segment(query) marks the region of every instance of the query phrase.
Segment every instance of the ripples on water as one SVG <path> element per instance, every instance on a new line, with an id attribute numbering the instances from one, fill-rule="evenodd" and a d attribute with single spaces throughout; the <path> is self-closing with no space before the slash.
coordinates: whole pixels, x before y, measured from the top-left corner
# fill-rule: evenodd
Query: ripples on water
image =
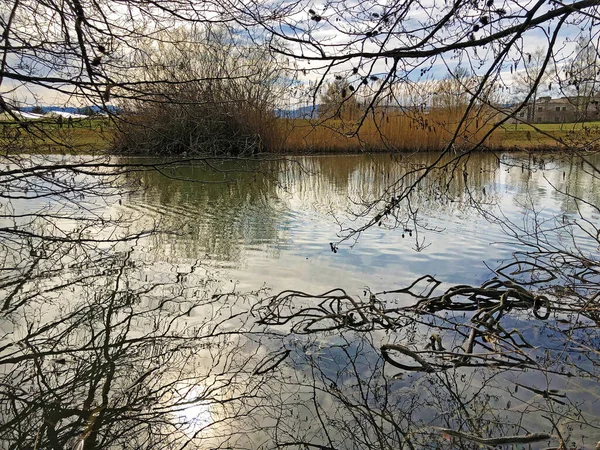
<path id="1" fill-rule="evenodd" d="M 390 336 L 381 330 L 369 334 L 333 332 L 317 338 L 289 333 L 289 327 L 279 325 L 266 334 L 256 332 L 257 311 L 244 320 L 242 313 L 256 306 L 266 296 L 264 291 L 240 297 L 237 293 L 269 288 L 274 292 L 290 288 L 318 294 L 339 286 L 352 295 L 366 296 L 367 288 L 374 292 L 405 287 L 424 274 L 433 275 L 446 286 L 460 284 L 479 285 L 493 275 L 493 270 L 522 247 L 497 221 L 485 219 L 484 214 L 504 214 L 504 219 L 527 230 L 535 210 L 538 219 L 573 220 L 578 213 L 574 203 L 556 192 L 564 190 L 599 206 L 600 186 L 576 164 L 547 162 L 525 155 L 474 155 L 454 169 L 456 177 L 442 171 L 423 181 L 411 198 L 413 209 L 418 209 L 419 230 L 409 223 L 409 232 L 389 221 L 366 230 L 357 241 L 345 239 L 334 254 L 329 246 L 346 236 L 340 226 L 357 228 L 374 215 L 360 217 L 361 210 L 379 197 L 397 196 L 404 186 L 388 187 L 409 171 L 434 160 L 435 155 L 421 154 L 409 158 L 378 155 L 310 157 L 260 163 L 260 173 L 241 173 L 238 166 L 220 165 L 221 173 L 206 170 L 202 165 L 183 165 L 169 171 L 170 178 L 151 171 L 128 174 L 128 186 L 141 184 L 145 189 L 130 190 L 120 201 L 115 195 L 86 199 L 92 213 L 114 218 L 134 218 L 129 232 L 157 226 L 163 231 L 105 252 L 117 260 L 99 281 L 81 253 L 68 254 L 68 263 L 79 262 L 77 276 L 90 276 L 90 283 L 53 291 L 51 277 L 35 286 L 40 300 L 1 322 L 6 341 L 21 339 L 14 330 L 37 319 L 44 333 L 65 333 L 61 339 L 29 340 L 5 347 L 18 356 L 32 345 L 50 349 L 45 360 L 33 358 L 26 372 L 10 375 L 14 362 L 4 374 L 18 393 L 23 385 L 45 412 L 29 411 L 42 425 L 61 404 L 70 411 L 81 407 L 89 379 L 108 380 L 112 361 L 118 360 L 118 381 L 111 386 L 114 404 L 109 412 L 119 418 L 123 437 L 132 421 L 142 428 L 134 430 L 141 448 L 147 435 L 164 433 L 180 444 L 218 422 L 215 442 L 201 441 L 202 445 L 220 445 L 222 436 L 237 436 L 237 444 L 255 448 L 275 437 L 266 430 L 279 425 L 277 440 L 287 436 L 327 443 L 311 405 L 320 404 L 336 441 L 345 442 L 371 433 L 372 410 L 397 415 L 398 424 L 378 423 L 387 432 L 411 433 L 415 427 L 463 420 L 458 406 L 443 381 L 467 397 L 480 388 L 484 392 L 469 404 L 477 421 L 468 424 L 473 429 L 494 424 L 505 433 L 522 434 L 543 422 L 534 392 L 521 389 L 521 402 L 510 405 L 504 399 L 516 395 L 511 383 L 546 385 L 569 393 L 573 402 L 598 398 L 597 387 L 584 378 L 550 380 L 542 374 L 474 373 L 459 368 L 453 375 L 461 380 L 395 373 L 383 368 L 378 346 Z M 504 325 L 519 328 L 526 339 L 547 344 L 548 351 L 559 354 L 565 341 L 532 322 L 530 313 L 519 313 Z M 256 372 L 270 364 L 269 354 L 288 358 L 273 378 Z M 13 202 L 15 210 L 50 208 L 57 199 Z M 591 424 L 599 415 L 598 401 L 578 406 Z M 257 399 L 269 399 L 269 407 L 243 418 L 230 411 L 252 411 Z M 90 344 L 103 341 L 105 336 L 118 341 L 110 356 Z M 80 320 L 70 333 L 68 319 L 43 328 L 64 313 Z M 74 435 L 85 435 L 91 420 L 78 419 Z M 592 240 L 581 239 L 578 247 L 592 254 L 597 251 Z M 584 215 L 597 223 L 600 217 L 589 207 L 584 206 Z M 90 343 L 89 349 L 70 349 L 78 340 Z M 171 428 L 164 424 L 169 418 L 185 424 Z M 114 286 L 124 267 L 130 276 Z M 122 402 L 137 406 L 130 417 Z M 48 389 L 36 377 L 61 387 Z M 106 315 L 116 303 L 114 323 Z M 309 389 L 313 380 L 320 387 L 317 394 Z M 239 421 L 254 428 L 240 432 Z M 146 376 L 153 382 L 148 386 L 138 381 Z M 395 298 L 390 302 L 396 306 L 406 300 Z M 526 424 L 511 430 L 508 423 Z M 67 357 L 53 354 L 60 347 Z M 356 410 L 344 409 L 358 401 Z M 360 409 L 360 401 L 373 408 Z"/>
<path id="2" fill-rule="evenodd" d="M 265 284 L 276 289 L 299 288 L 314 292 L 338 285 L 354 291 L 370 286 L 376 289 L 403 286 L 425 273 L 435 274 L 439 279 L 451 283 L 479 284 L 491 275 L 484 262 L 493 268 L 510 257 L 515 248 L 499 225 L 491 224 L 468 204 L 466 188 L 484 204 L 483 209 L 496 212 L 498 205 L 508 219 L 522 225 L 524 220 L 523 206 L 535 205 L 542 217 L 574 213 L 573 208 L 551 189 L 546 178 L 560 189 L 565 187 L 592 194 L 599 191 L 591 180 L 580 174 L 577 167 L 560 167 L 555 171 L 534 166 L 528 156 L 500 156 L 513 166 L 498 167 L 495 155 L 484 154 L 472 156 L 465 170 L 470 173 L 467 185 L 460 178 L 452 181 L 449 194 L 457 201 L 441 201 L 428 198 L 431 189 L 435 189 L 436 180 L 425 182 L 425 189 L 415 198 L 420 218 L 432 231 L 420 231 L 417 238 L 430 246 L 420 252 L 414 251 L 416 232 L 412 237 L 401 229 L 370 228 L 351 248 L 352 240 L 342 244 L 337 254 L 332 253 L 329 244 L 343 235 L 335 220 L 352 225 L 360 224 L 363 219 L 351 217 L 349 209 L 359 209 L 356 203 L 372 200 L 383 193 L 389 182 L 396 179 L 407 170 L 407 162 L 393 160 L 387 155 L 314 157 L 297 159 L 302 165 L 302 170 L 294 164 L 285 168 L 283 162 L 273 162 L 264 176 L 234 175 L 220 177 L 221 184 L 194 184 L 166 179 L 156 174 L 144 174 L 144 183 L 148 189 L 130 197 L 122 206 L 161 220 L 163 227 L 181 232 L 179 236 L 160 236 L 152 238 L 151 251 L 157 259 L 188 261 L 199 258 L 215 267 L 228 269 L 227 277 L 239 280 L 244 288 L 253 289 Z M 202 180 L 202 169 L 182 168 L 178 175 Z M 570 171 L 564 179 L 562 171 Z M 434 156 L 420 156 L 428 160 Z"/>

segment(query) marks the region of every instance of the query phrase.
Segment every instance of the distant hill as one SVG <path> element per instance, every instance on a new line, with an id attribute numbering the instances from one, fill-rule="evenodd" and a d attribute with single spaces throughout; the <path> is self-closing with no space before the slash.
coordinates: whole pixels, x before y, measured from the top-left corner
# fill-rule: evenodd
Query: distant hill
<path id="1" fill-rule="evenodd" d="M 319 105 L 310 105 L 294 109 L 285 110 L 283 109 L 276 109 L 275 113 L 277 117 L 288 118 L 304 118 L 309 119 L 318 117 Z M 54 111 L 71 114 L 86 115 L 90 115 L 90 111 L 93 111 L 93 114 L 99 114 L 104 111 L 99 107 L 94 105 L 87 107 L 73 107 L 51 106 L 41 106 L 44 114 Z M 40 106 L 28 106 L 20 108 L 20 111 L 30 113 L 34 110 L 38 110 Z M 109 104 L 108 108 L 111 113 L 119 113 L 120 109 Z"/>
<path id="2" fill-rule="evenodd" d="M 104 111 L 98 106 L 93 105 L 88 107 L 72 107 L 50 106 L 42 106 L 41 109 L 46 113 L 53 111 L 63 112 L 65 113 L 74 114 L 89 115 L 90 110 L 95 114 L 99 114 Z M 21 111 L 26 112 L 30 112 L 35 109 L 40 108 L 36 106 L 29 106 L 27 107 L 20 108 Z M 113 113 L 118 113 L 119 109 L 109 104 L 108 109 Z"/>
<path id="3" fill-rule="evenodd" d="M 319 105 L 311 106 L 306 106 L 295 109 L 289 110 L 283 110 L 279 109 L 275 111 L 276 115 L 283 118 L 317 118 L 318 116 Z"/>

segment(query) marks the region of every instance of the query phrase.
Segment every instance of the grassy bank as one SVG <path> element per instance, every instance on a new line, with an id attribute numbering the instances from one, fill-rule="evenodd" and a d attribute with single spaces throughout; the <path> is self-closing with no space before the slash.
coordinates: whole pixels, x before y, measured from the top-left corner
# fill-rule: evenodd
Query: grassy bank
<path id="1" fill-rule="evenodd" d="M 359 122 L 349 120 L 331 119 L 327 120 L 289 119 L 277 119 L 276 126 L 267 129 L 267 142 L 278 143 L 265 150 L 276 153 L 300 154 L 311 153 L 347 153 L 389 151 L 418 151 L 443 149 L 453 136 L 461 116 L 459 111 L 454 114 L 382 114 L 376 117 L 370 117 L 361 124 L 359 133 L 355 132 Z M 93 119 L 78 119 L 69 124 L 46 120 L 29 121 L 19 124 L 5 121 L 1 126 L 1 139 L 6 148 L 17 149 L 21 152 L 50 153 L 93 153 L 110 152 L 115 141 L 116 128 L 107 118 Z M 565 146 L 596 146 L 600 136 L 600 122 L 593 122 L 570 124 L 506 124 L 493 131 L 489 136 L 485 137 L 492 128 L 491 120 L 486 121 L 484 117 L 475 117 L 466 121 L 456 136 L 455 149 L 469 148 L 482 140 L 487 148 L 499 150 L 526 150 L 559 148 Z"/>
<path id="2" fill-rule="evenodd" d="M 107 118 L 92 118 L 88 119 L 75 119 L 70 123 L 66 120 L 61 124 L 54 120 L 43 119 L 24 121 L 19 123 L 7 121 L 2 122 L 0 126 L 1 133 L 0 137 L 3 147 L 13 149 L 23 153 L 73 153 L 78 154 L 101 153 L 110 151 L 114 140 L 115 128 Z"/>
<path id="3" fill-rule="evenodd" d="M 600 135 L 600 122 L 587 122 L 583 123 L 543 124 L 527 125 L 529 124 L 517 124 L 505 125 L 494 132 L 497 139 L 499 147 L 509 149 L 514 147 L 528 149 L 568 146 L 577 146 L 586 145 L 597 146 Z"/>
<path id="4" fill-rule="evenodd" d="M 444 148 L 454 135 L 462 115 L 458 112 L 454 114 L 381 114 L 375 117 L 370 117 L 361 123 L 358 133 L 359 122 L 347 120 L 329 119 L 324 121 L 300 119 L 280 119 L 278 131 L 281 135 L 281 151 L 293 153 L 316 152 L 414 151 L 435 150 Z M 492 126 L 482 118 L 474 117 L 464 123 L 456 134 L 455 143 L 456 148 L 465 148 L 483 139 Z M 493 136 L 484 141 L 490 145 L 493 141 Z"/>

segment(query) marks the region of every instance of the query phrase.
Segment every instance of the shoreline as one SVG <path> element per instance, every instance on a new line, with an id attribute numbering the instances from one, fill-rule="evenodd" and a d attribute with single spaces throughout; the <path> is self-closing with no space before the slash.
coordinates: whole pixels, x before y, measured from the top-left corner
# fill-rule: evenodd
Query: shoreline
<path id="1" fill-rule="evenodd" d="M 249 155 L 239 154 L 241 155 L 227 154 L 216 155 L 208 153 L 194 153 L 185 155 L 179 154 L 170 154 L 134 153 L 114 152 L 108 149 L 100 150 L 96 147 L 89 149 L 76 149 L 65 147 L 60 150 L 56 148 L 45 151 L 22 149 L 1 153 L 0 157 L 7 157 L 17 155 L 95 156 L 132 157 L 148 158 L 193 159 L 210 157 L 211 158 L 258 160 L 262 158 L 277 157 L 322 156 L 333 156 L 379 154 L 404 155 L 423 153 L 441 153 L 446 149 L 424 149 L 420 148 L 410 149 L 391 149 L 387 148 L 375 149 L 315 149 L 266 152 Z M 511 153 L 524 152 L 549 153 L 596 152 L 600 151 L 600 146 L 596 145 L 591 148 L 576 148 L 567 145 L 557 146 L 546 145 L 540 146 L 483 146 L 467 149 L 455 149 L 450 152 L 456 155 L 475 152 L 486 153 Z"/>
<path id="2" fill-rule="evenodd" d="M 393 139 L 382 137 L 374 141 L 372 136 L 368 139 L 346 138 L 338 133 L 325 136 L 317 136 L 320 130 L 312 131 L 301 140 L 291 139 L 274 140 L 264 146 L 274 150 L 257 153 L 240 153 L 239 157 L 274 156 L 341 155 L 354 154 L 410 154 L 422 152 L 441 152 L 447 150 L 447 141 L 433 133 L 426 133 L 421 136 L 397 136 Z M 182 157 L 201 157 L 210 156 L 235 157 L 235 154 L 214 155 L 197 152 L 161 154 L 139 151 L 118 151 L 116 130 L 105 127 L 93 128 L 58 129 L 40 136 L 32 135 L 25 135 L 14 137 L 5 132 L 0 138 L 5 141 L 1 154 L 5 156 L 20 154 L 42 155 L 51 154 L 103 156 Z M 470 138 L 475 141 L 484 139 L 477 132 L 457 137 L 451 153 L 457 154 L 472 152 L 545 152 L 600 151 L 600 122 L 593 129 L 581 130 L 572 129 L 578 124 L 560 125 L 561 129 L 532 131 L 531 126 L 521 126 L 516 129 L 498 128 L 486 138 L 484 144 L 474 147 L 467 142 Z M 549 128 L 553 124 L 542 124 Z"/>

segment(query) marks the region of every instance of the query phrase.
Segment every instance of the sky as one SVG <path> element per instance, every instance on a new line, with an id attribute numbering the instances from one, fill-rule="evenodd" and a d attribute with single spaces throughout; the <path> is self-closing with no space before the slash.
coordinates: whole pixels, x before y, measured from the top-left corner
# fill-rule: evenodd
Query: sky
<path id="1" fill-rule="evenodd" d="M 371 39 L 365 39 L 361 33 L 383 23 L 382 18 L 394 7 L 399 11 L 398 2 L 345 0 L 322 3 L 309 1 L 294 2 L 283 0 L 255 4 L 241 3 L 245 9 L 244 13 L 264 13 L 269 6 L 287 8 L 285 18 L 274 20 L 264 19 L 263 24 L 286 36 L 285 49 L 292 53 L 308 56 L 315 51 L 313 47 L 298 44 L 297 38 L 318 43 L 327 55 L 334 54 L 342 55 L 358 51 L 373 51 L 386 38 L 385 49 L 406 45 L 424 35 L 423 25 L 445 15 L 443 0 L 427 0 L 410 5 L 421 5 L 408 11 L 393 29 L 403 33 L 386 35 L 381 34 Z M 358 87 L 364 76 L 374 75 L 381 79 L 385 76 L 391 63 L 391 59 L 381 59 L 371 64 L 365 59 L 356 58 L 350 61 L 342 62 L 327 73 L 327 64 L 319 61 L 296 60 L 296 79 L 305 86 L 313 86 L 322 80 L 329 81 L 336 75 L 342 76 Z M 432 59 L 423 65 L 410 70 L 411 61 L 405 69 L 397 71 L 400 77 L 417 84 L 425 81 L 438 80 L 447 76 L 449 67 L 452 71 L 459 65 L 470 67 L 479 75 L 489 68 L 489 63 L 470 65 L 476 59 L 475 51 L 469 50 L 459 54 L 450 52 Z M 5 98 L 29 105 L 55 105 L 86 106 L 87 102 L 72 96 L 29 84 L 20 84 L 5 76 L 0 85 L 0 90 Z M 570 64 L 570 56 L 575 48 L 575 38 L 582 30 L 580 23 L 563 27 L 556 45 L 559 70 Z M 477 24 L 481 14 L 494 18 L 492 11 L 503 7 L 509 14 L 532 5 L 531 1 L 494 1 L 493 7 L 481 6 L 464 11 L 464 20 Z M 548 40 L 546 36 L 556 23 L 552 21 L 550 29 L 537 28 L 527 33 L 525 40 L 518 43 L 524 54 L 532 53 L 538 48 L 546 48 Z M 519 55 L 515 53 L 508 63 L 504 64 L 500 71 L 502 80 L 510 86 L 517 73 L 523 73 L 524 67 L 523 62 L 518 62 Z M 7 63 L 9 67 L 27 66 L 28 58 L 15 52 L 8 54 Z M 456 28 L 438 30 L 432 39 L 447 43 L 457 39 L 452 33 Z M 133 52 L 126 44 L 117 42 L 114 57 L 126 58 Z M 482 26 L 475 34 L 477 38 L 498 29 L 500 25 L 493 21 L 487 26 Z M 271 37 L 261 27 L 253 27 L 249 34 L 258 41 Z M 490 54 L 500 49 L 499 45 L 494 49 L 488 46 L 487 50 L 478 48 L 479 57 L 486 51 Z M 589 32 L 597 39 L 598 25 L 593 25 Z M 546 5 L 539 11 L 538 15 L 550 10 L 554 6 Z M 117 24 L 122 22 L 118 11 L 113 13 Z M 299 99 L 306 104 L 306 92 L 300 92 Z M 233 3 L 224 2 L 221 7 L 233 9 Z M 32 41 L 44 38 L 32 32 Z M 283 103 L 294 104 L 296 100 L 292 97 Z M 561 93 L 556 90 L 550 95 L 557 96 Z M 216 13 L 211 11 L 210 18 L 216 17 Z M 360 68 L 357 74 L 351 72 L 356 68 Z M 22 33 L 27 30 L 23 28 L 17 32 Z"/>

